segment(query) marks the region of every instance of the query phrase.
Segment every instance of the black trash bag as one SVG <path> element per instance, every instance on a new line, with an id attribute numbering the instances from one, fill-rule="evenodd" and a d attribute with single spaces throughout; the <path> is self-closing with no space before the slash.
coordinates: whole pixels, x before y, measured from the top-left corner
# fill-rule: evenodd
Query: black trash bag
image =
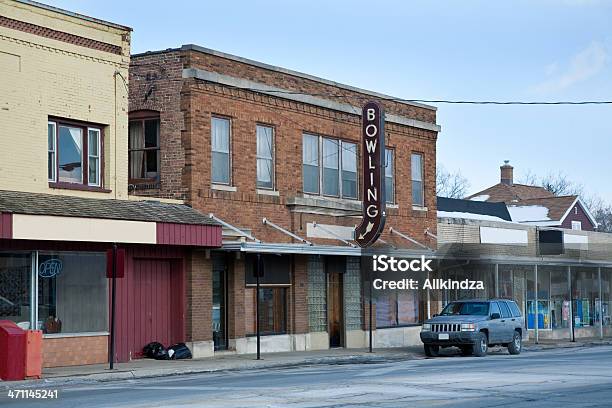
<path id="1" fill-rule="evenodd" d="M 157 360 L 169 360 L 170 358 L 170 356 L 168 350 L 161 348 L 163 349 L 158 350 L 156 354 L 154 354 L 153 358 Z"/>
<path id="2" fill-rule="evenodd" d="M 175 359 L 190 359 L 192 358 L 192 354 L 189 348 L 183 343 L 177 343 L 177 344 L 170 346 L 167 350 L 170 357 L 170 358 Z"/>
<path id="3" fill-rule="evenodd" d="M 166 350 L 162 343 L 157 342 L 152 342 L 148 344 L 143 348 L 143 353 L 146 357 L 151 358 L 156 358 L 157 355 L 160 355 L 161 352 Z"/>

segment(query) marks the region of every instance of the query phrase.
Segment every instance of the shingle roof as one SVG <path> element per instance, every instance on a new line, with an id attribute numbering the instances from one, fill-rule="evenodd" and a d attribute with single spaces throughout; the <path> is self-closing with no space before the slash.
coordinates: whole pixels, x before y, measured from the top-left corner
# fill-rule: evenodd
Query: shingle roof
<path id="1" fill-rule="evenodd" d="M 471 195 L 466 198 L 469 199 L 480 196 L 489 196 L 485 201 L 492 202 L 504 202 L 508 204 L 512 202 L 529 199 L 551 197 L 555 196 L 549 191 L 542 187 L 532 186 L 520 184 L 514 184 L 510 185 L 501 183 L 497 184 L 479 192 Z"/>
<path id="2" fill-rule="evenodd" d="M 26 192 L 0 191 L 0 212 L 35 215 L 42 215 L 76 217 L 111 219 L 188 224 L 219 225 L 207 216 L 186 205 L 163 203 L 155 201 L 139 201 L 108 199 L 99 199 Z"/>
<path id="3" fill-rule="evenodd" d="M 508 221 L 512 221 L 506 205 L 504 203 L 500 203 L 454 199 L 442 197 L 437 197 L 437 211 L 466 213 L 493 216 Z"/>
<path id="4" fill-rule="evenodd" d="M 561 221 L 562 218 L 578 197 L 575 195 L 570 195 L 568 196 L 558 196 L 539 198 L 524 199 L 510 206 L 519 206 L 523 207 L 530 206 L 536 206 L 548 208 L 548 218 L 553 221 Z M 537 219 L 532 221 L 538 221 Z"/>

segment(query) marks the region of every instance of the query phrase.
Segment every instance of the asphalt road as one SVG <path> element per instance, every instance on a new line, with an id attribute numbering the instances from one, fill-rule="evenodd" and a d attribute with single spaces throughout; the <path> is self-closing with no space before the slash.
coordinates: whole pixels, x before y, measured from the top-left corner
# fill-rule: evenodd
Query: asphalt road
<path id="1" fill-rule="evenodd" d="M 612 407 L 612 346 L 525 352 L 518 356 L 511 356 L 505 353 L 495 353 L 483 358 L 453 356 L 430 359 L 364 364 L 322 365 L 282 369 L 268 369 L 96 383 L 72 383 L 50 387 L 59 389 L 58 399 L 40 401 L 7 399 L 6 390 L 0 398 L 0 406 L 13 407 L 285 407 L 511 407 L 553 407 L 557 408 L 578 407 Z"/>

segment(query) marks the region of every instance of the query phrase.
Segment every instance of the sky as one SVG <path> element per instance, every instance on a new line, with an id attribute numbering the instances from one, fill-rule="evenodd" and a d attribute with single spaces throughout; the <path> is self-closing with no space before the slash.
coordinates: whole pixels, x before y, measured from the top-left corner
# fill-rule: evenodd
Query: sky
<path id="1" fill-rule="evenodd" d="M 135 0 L 43 0 L 47 4 L 132 27 L 132 53 L 178 47 L 190 43 L 406 99 L 557 101 L 612 100 L 612 0 L 414 1 L 304 0 L 185 1 L 162 2 Z M 561 172 L 593 194 L 612 202 L 612 105 L 562 106 L 498 106 L 433 104 L 438 107 L 438 123 L 443 127 L 438 139 L 438 164 L 453 172 L 458 171 L 471 182 L 470 192 L 477 192 L 499 181 L 499 166 L 507 159 L 515 168 L 515 182 L 529 172 L 543 176 Z"/>

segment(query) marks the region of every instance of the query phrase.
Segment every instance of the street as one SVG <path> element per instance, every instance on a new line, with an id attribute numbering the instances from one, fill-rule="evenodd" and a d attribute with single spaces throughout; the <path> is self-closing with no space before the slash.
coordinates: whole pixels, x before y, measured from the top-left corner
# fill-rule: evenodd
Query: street
<path id="1" fill-rule="evenodd" d="M 505 350 L 491 353 L 485 358 L 465 357 L 450 354 L 439 358 L 369 364 L 321 365 L 282 369 L 267 369 L 132 380 L 117 382 L 74 382 L 46 387 L 59 390 L 58 400 L 8 399 L 6 389 L 0 399 L 2 406 L 91 407 L 320 407 L 492 407 L 612 407 L 612 347 L 606 347 L 572 348 L 526 352 L 518 356 L 509 356 Z"/>

